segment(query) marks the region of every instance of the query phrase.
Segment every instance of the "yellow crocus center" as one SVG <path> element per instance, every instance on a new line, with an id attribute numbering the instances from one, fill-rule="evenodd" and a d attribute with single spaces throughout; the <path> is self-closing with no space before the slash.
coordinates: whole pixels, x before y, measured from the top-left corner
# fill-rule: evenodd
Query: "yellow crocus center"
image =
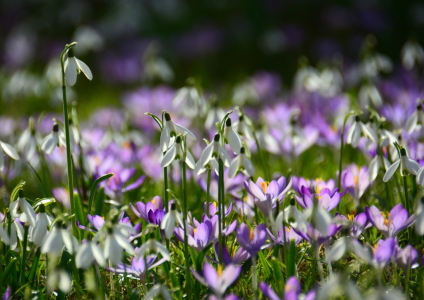
<path id="1" fill-rule="evenodd" d="M 218 277 L 221 277 L 222 275 L 223 270 L 222 265 L 218 265 L 217 271 Z"/>
<path id="2" fill-rule="evenodd" d="M 353 221 L 355 216 L 352 214 L 348 214 L 347 216 L 349 221 L 353 222 L 351 221 Z"/>
<path id="3" fill-rule="evenodd" d="M 354 179 L 354 184 L 357 189 L 359 186 L 359 182 L 358 184 L 359 179 L 358 176 L 354 176 L 354 177 L 353 181 Z"/>
<path id="4" fill-rule="evenodd" d="M 322 196 L 320 195 L 322 188 L 319 184 L 319 183 L 323 181 L 321 178 L 316 178 L 318 179 L 315 179 L 316 186 L 315 187 L 316 198 L 319 200 L 320 200 Z"/>
<path id="5" fill-rule="evenodd" d="M 378 244 L 375 244 L 373 247 L 373 251 L 375 254 L 378 249 Z"/>
<path id="6" fill-rule="evenodd" d="M 267 190 L 267 189 L 269 185 L 269 184 L 270 183 L 265 181 L 261 183 L 262 190 L 265 195 Z"/>
<path id="7" fill-rule="evenodd" d="M 195 227 L 193 230 L 193 235 L 196 236 L 197 230 Z"/>
<path id="8" fill-rule="evenodd" d="M 129 141 L 125 141 L 122 143 L 122 147 L 126 149 L 131 149 L 131 143 Z"/>
<path id="9" fill-rule="evenodd" d="M 216 208 L 217 207 L 217 203 L 216 202 L 212 202 L 212 203 L 215 207 Z"/>
<path id="10" fill-rule="evenodd" d="M 253 228 L 251 229 L 250 230 L 249 240 L 252 241 L 254 237 L 254 229 Z"/>
<path id="11" fill-rule="evenodd" d="M 151 202 L 155 207 L 156 205 L 156 199 L 155 198 L 151 200 Z"/>
<path id="12" fill-rule="evenodd" d="M 388 212 L 383 212 L 382 214 L 384 218 L 384 224 L 387 226 L 389 226 L 390 222 L 389 217 L 390 217 L 390 213 Z"/>

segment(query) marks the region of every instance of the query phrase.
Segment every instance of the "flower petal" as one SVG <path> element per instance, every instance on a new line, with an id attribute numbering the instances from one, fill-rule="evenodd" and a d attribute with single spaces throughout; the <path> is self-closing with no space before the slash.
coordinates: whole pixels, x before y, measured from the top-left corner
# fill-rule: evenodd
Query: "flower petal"
<path id="1" fill-rule="evenodd" d="M 84 73 L 87 78 L 87 79 L 92 80 L 93 78 L 93 77 L 92 73 L 90 69 L 84 62 L 80 60 L 75 58 L 76 60 L 76 62 L 80 70 Z"/>
<path id="2" fill-rule="evenodd" d="M 386 182 L 391 178 L 399 166 L 399 165 L 401 162 L 401 160 L 399 159 L 390 166 L 386 172 L 383 178 L 383 181 Z"/>

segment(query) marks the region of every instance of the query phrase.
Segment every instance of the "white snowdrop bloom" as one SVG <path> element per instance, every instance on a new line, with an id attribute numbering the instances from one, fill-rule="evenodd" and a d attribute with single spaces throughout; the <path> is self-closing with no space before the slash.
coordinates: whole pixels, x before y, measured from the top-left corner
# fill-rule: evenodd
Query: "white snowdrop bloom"
<path id="1" fill-rule="evenodd" d="M 80 140 L 80 135 L 78 129 L 73 123 L 73 121 L 71 117 L 69 120 L 70 143 L 72 149 L 76 144 L 79 144 Z M 59 132 L 59 136 L 60 144 L 66 146 L 66 135 L 64 131 Z"/>
<path id="2" fill-rule="evenodd" d="M 216 103 L 213 103 L 211 107 L 209 108 L 206 119 L 205 124 L 205 128 L 208 129 L 212 128 L 216 123 L 220 123 L 220 121 L 224 118 L 225 114 L 224 110 L 223 110 L 220 108 L 216 107 Z"/>
<path id="3" fill-rule="evenodd" d="M 394 142 L 399 144 L 399 141 L 397 137 L 391 132 L 385 129 L 381 129 L 380 132 L 380 145 L 383 147 L 393 147 Z"/>
<path id="4" fill-rule="evenodd" d="M 241 106 L 245 104 L 246 103 L 250 103 L 252 104 L 259 103 L 260 99 L 259 95 L 258 94 L 253 85 L 251 80 L 247 80 L 243 82 L 238 84 L 233 88 L 232 99 L 234 104 L 237 105 Z"/>
<path id="5" fill-rule="evenodd" d="M 135 233 L 134 229 L 131 226 L 121 223 L 116 225 L 112 228 L 108 228 L 108 232 L 105 239 L 104 244 L 103 254 L 105 259 L 109 259 L 111 263 L 115 265 L 121 262 L 124 248 L 129 254 L 134 255 L 134 249 L 130 242 L 129 242 L 127 238 L 128 232 L 132 232 Z"/>
<path id="6" fill-rule="evenodd" d="M 98 264 L 103 267 L 106 267 L 106 260 L 103 254 L 103 253 L 96 243 L 91 240 L 86 240 L 86 242 L 79 248 L 75 258 L 75 262 L 78 269 L 79 268 L 85 269 L 89 268 L 93 261 L 97 261 Z"/>
<path id="7" fill-rule="evenodd" d="M 362 85 L 359 91 L 358 96 L 360 102 L 362 107 L 364 107 L 370 103 L 371 103 L 376 107 L 380 107 L 383 103 L 383 101 L 380 93 L 376 87 L 374 86 L 376 85 L 368 84 L 364 84 L 366 85 Z"/>
<path id="8" fill-rule="evenodd" d="M 414 175 L 417 175 L 420 170 L 421 166 L 419 163 L 411 159 L 407 156 L 406 151 L 403 147 L 400 151 L 401 155 L 401 158 L 394 162 L 387 170 L 383 178 L 383 181 L 386 182 L 392 177 L 394 173 L 401 164 L 401 175 L 403 176 L 408 175 L 405 173 L 410 173 Z"/>
<path id="9" fill-rule="evenodd" d="M 72 254 L 77 250 L 79 246 L 77 241 L 75 237 L 70 233 L 65 224 L 60 224 L 58 221 L 54 226 L 52 230 L 47 234 L 42 241 L 41 249 L 41 253 L 46 253 L 51 254 L 57 256 L 62 252 L 64 245 L 70 254 Z"/>
<path id="10" fill-rule="evenodd" d="M 409 70 L 413 69 L 414 65 L 417 64 L 423 64 L 424 62 L 424 51 L 422 47 L 415 41 L 408 41 L 404 46 L 401 51 L 401 53 L 402 63 L 405 69 Z"/>
<path id="11" fill-rule="evenodd" d="M 11 244 L 10 243 L 9 237 L 8 236 L 5 230 L 3 230 L 0 226 L 0 241 L 2 241 L 7 245 Z"/>
<path id="12" fill-rule="evenodd" d="M 424 234 L 424 197 L 421 197 L 421 198 L 417 200 L 417 202 L 415 206 L 415 229 L 416 233 L 420 236 L 423 236 Z"/>
<path id="13" fill-rule="evenodd" d="M 220 135 L 219 133 L 214 136 L 214 139 L 203 151 L 200 158 L 196 164 L 194 169 L 196 174 L 198 175 L 202 173 L 206 170 L 206 166 L 209 164 L 214 164 L 213 160 L 214 158 L 218 159 L 221 158 L 225 165 L 229 165 L 229 159 L 228 154 L 225 149 L 220 143 Z"/>
<path id="14" fill-rule="evenodd" d="M 234 130 L 231 124 L 231 118 L 227 118 L 225 126 L 223 135 L 224 141 L 225 144 L 229 144 L 233 152 L 238 155 L 242 146 L 242 142 L 240 137 Z"/>
<path id="15" fill-rule="evenodd" d="M 235 129 L 238 134 L 245 137 L 250 140 L 254 139 L 254 136 L 252 131 L 250 127 L 246 122 L 244 119 L 245 118 L 244 115 L 240 115 L 239 120 L 236 122 L 234 124 Z"/>
<path id="16" fill-rule="evenodd" d="M 172 300 L 172 298 L 169 291 L 168 290 L 165 286 L 158 284 L 154 286 L 153 286 L 146 295 L 144 299 L 145 300 L 150 300 L 157 299 L 157 298 L 160 294 L 164 300 Z"/>
<path id="17" fill-rule="evenodd" d="M 138 258 L 143 257 L 151 253 L 160 253 L 163 257 L 166 260 L 170 261 L 170 254 L 166 248 L 160 243 L 156 240 L 155 239 L 154 235 L 153 233 L 149 240 L 144 243 L 139 249 L 136 255 L 137 257 Z"/>
<path id="18" fill-rule="evenodd" d="M 7 236 L 7 238 L 3 240 L 6 244 L 10 245 L 11 250 L 17 250 L 18 244 L 18 237 L 22 242 L 24 239 L 24 229 L 20 222 L 19 221 L 15 219 L 12 223 L 10 229 L 10 235 L 8 235 L 8 227 L 5 223 L 3 229 Z"/>
<path id="19" fill-rule="evenodd" d="M 244 147 L 241 147 L 240 152 L 238 156 L 234 158 L 230 165 L 228 176 L 231 178 L 235 177 L 235 176 L 238 171 L 242 171 L 247 175 L 252 177 L 255 171 L 254 167 L 250 160 L 246 157 Z"/>
<path id="20" fill-rule="evenodd" d="M 176 210 L 176 205 L 174 202 L 171 206 L 171 210 L 164 216 L 161 222 L 160 227 L 165 232 L 165 236 L 168 240 L 173 235 L 176 224 L 180 224 L 182 227 L 184 226 L 182 218 L 180 214 Z"/>
<path id="21" fill-rule="evenodd" d="M 177 136 L 175 140 L 175 142 L 162 158 L 161 164 L 162 168 L 165 168 L 175 160 L 179 160 L 183 159 L 184 156 L 181 141 L 181 136 Z M 187 150 L 186 149 L 185 162 L 189 168 L 194 169 L 195 165 L 195 162 L 193 157 L 191 153 Z"/>
<path id="22" fill-rule="evenodd" d="M 26 201 L 24 197 L 23 190 L 19 190 L 18 195 L 18 199 L 10 204 L 10 213 L 12 218 L 19 218 L 21 222 L 28 223 L 32 226 L 34 226 L 36 222 L 36 219 L 35 212 L 31 205 Z"/>
<path id="23" fill-rule="evenodd" d="M 204 98 L 195 87 L 183 87 L 177 91 L 173 100 L 172 101 L 173 106 L 176 108 L 182 109 L 181 110 L 185 116 L 191 116 L 198 115 L 202 117 L 206 114 L 206 104 Z"/>
<path id="24" fill-rule="evenodd" d="M 386 157 L 377 155 L 371 160 L 368 170 L 368 177 L 370 182 L 374 181 L 376 178 L 380 169 L 382 168 L 385 170 L 389 169 L 390 163 Z"/>
<path id="25" fill-rule="evenodd" d="M 68 294 L 71 290 L 72 285 L 72 281 L 70 276 L 69 273 L 62 269 L 56 269 L 49 273 L 48 277 L 47 282 L 48 293 L 50 293 L 56 289 L 57 288 L 63 292 Z"/>
<path id="26" fill-rule="evenodd" d="M 65 71 L 66 85 L 71 86 L 75 85 L 77 78 L 77 74 L 78 74 L 82 71 L 89 80 L 93 80 L 93 76 L 91 71 L 89 67 L 83 62 L 75 57 L 74 54 L 72 47 L 68 52 L 68 56 L 66 60 L 64 65 Z"/>
<path id="27" fill-rule="evenodd" d="M 416 179 L 416 183 L 422 187 L 424 187 L 424 167 L 420 167 L 420 168 L 417 174 Z"/>
<path id="28" fill-rule="evenodd" d="M 330 213 L 320 205 L 315 205 L 311 207 L 310 207 L 304 211 L 304 216 L 307 220 L 308 218 L 312 224 L 318 231 L 324 235 L 328 234 L 329 227 L 332 222 L 332 219 Z"/>
<path id="29" fill-rule="evenodd" d="M 290 205 L 285 208 L 283 212 L 282 210 L 278 215 L 276 221 L 276 233 L 280 230 L 283 225 L 283 220 L 285 224 L 289 224 L 290 226 L 305 232 L 307 231 L 307 222 L 304 214 L 298 210 L 295 204 L 295 200 L 292 198 L 290 201 Z"/>
<path id="30" fill-rule="evenodd" d="M 4 154 L 6 154 L 13 159 L 18 160 L 19 160 L 19 156 L 16 150 L 9 144 L 5 143 L 0 140 L 0 172 L 3 171 L 4 167 Z"/>
<path id="31" fill-rule="evenodd" d="M 37 151 L 37 138 L 34 126 L 34 122 L 32 116 L 29 120 L 29 124 L 27 128 L 25 129 L 20 137 L 16 146 L 18 150 L 24 153 L 25 153 L 26 159 L 29 161 L 33 158 Z"/>
<path id="32" fill-rule="evenodd" d="M 44 205 L 42 203 L 40 206 L 40 211 L 36 218 L 34 226 L 30 228 L 30 233 L 29 231 L 30 237 L 31 239 L 36 246 L 41 246 L 43 239 L 46 235 L 48 231 L 47 232 L 47 228 L 51 225 L 52 221 L 52 218 L 46 214 Z"/>
<path id="33" fill-rule="evenodd" d="M 60 146 L 59 131 L 59 127 L 57 123 L 54 123 L 52 132 L 44 138 L 41 144 L 41 150 L 47 153 L 47 154 L 51 154 L 52 152 L 55 148 Z"/>
<path id="34" fill-rule="evenodd" d="M 406 131 L 410 134 L 417 130 L 421 129 L 424 123 L 424 115 L 423 108 L 421 103 L 420 102 L 417 106 L 415 111 L 411 114 L 407 120 L 406 125 Z"/>
<path id="35" fill-rule="evenodd" d="M 355 119 L 348 132 L 346 142 L 356 148 L 358 146 L 360 138 L 362 133 L 367 137 L 374 142 L 378 143 L 378 137 L 376 133 L 371 127 L 364 124 L 360 121 L 359 116 L 355 116 Z"/>
<path id="36" fill-rule="evenodd" d="M 165 112 L 164 114 L 165 120 L 165 124 L 162 130 L 160 138 L 160 143 L 161 151 L 164 152 L 168 150 L 172 145 L 174 143 L 175 137 L 179 134 L 183 135 L 187 133 L 187 138 L 191 139 L 191 140 L 195 141 L 196 139 L 195 135 L 189 130 L 186 128 L 172 121 L 170 116 L 169 113 Z"/>

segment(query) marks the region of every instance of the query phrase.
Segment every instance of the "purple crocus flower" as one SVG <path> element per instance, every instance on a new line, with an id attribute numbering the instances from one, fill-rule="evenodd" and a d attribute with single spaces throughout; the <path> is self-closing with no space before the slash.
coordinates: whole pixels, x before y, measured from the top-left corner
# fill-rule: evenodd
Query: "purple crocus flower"
<path id="1" fill-rule="evenodd" d="M 194 249 L 198 252 L 202 251 L 205 248 L 214 240 L 214 230 L 212 222 L 209 220 L 197 224 L 196 229 L 189 225 L 188 228 L 188 245 Z M 174 230 L 175 234 L 180 241 L 184 242 L 184 232 L 183 228 L 179 227 Z"/>
<path id="2" fill-rule="evenodd" d="M 360 168 L 354 164 L 350 164 L 342 173 L 342 179 L 341 183 L 343 188 L 350 194 L 355 201 L 355 206 L 359 205 L 359 200 L 370 185 L 368 173 L 368 168 L 364 166 L 360 167 Z"/>
<path id="3" fill-rule="evenodd" d="M 405 270 L 409 268 L 414 268 L 418 266 L 417 262 L 418 258 L 418 253 L 416 249 L 412 246 L 408 245 L 403 249 L 398 246 L 396 246 L 395 251 L 395 258 L 398 265 Z"/>
<path id="4" fill-rule="evenodd" d="M 146 203 L 141 202 L 137 202 L 135 207 L 132 203 L 130 205 L 135 215 L 149 223 L 159 225 L 162 219 L 165 215 L 165 213 L 162 200 L 159 196 L 155 196 L 152 200 Z M 174 201 L 171 200 L 168 205 L 169 209 Z"/>
<path id="5" fill-rule="evenodd" d="M 319 246 L 328 240 L 341 230 L 344 226 L 340 224 L 344 224 L 347 220 L 344 216 L 340 215 L 334 217 L 332 221 L 328 226 L 326 233 L 325 235 L 317 229 L 313 227 L 309 222 L 306 232 L 304 232 L 298 229 L 294 228 L 293 229 L 296 233 L 302 237 L 310 243 L 316 242 Z"/>
<path id="6" fill-rule="evenodd" d="M 191 270 L 195 278 L 201 283 L 210 288 L 218 299 L 222 299 L 222 297 L 229 286 L 239 277 L 241 270 L 241 266 L 236 266 L 231 264 L 226 266 L 224 270 L 220 264 L 216 271 L 210 264 L 206 262 L 203 268 L 203 277 L 193 269 Z"/>
<path id="7" fill-rule="evenodd" d="M 105 189 L 105 194 L 106 194 L 113 199 L 119 201 L 123 193 L 137 188 L 143 183 L 145 179 L 144 175 L 141 176 L 132 183 L 124 187 L 124 185 L 128 182 L 130 178 L 134 176 L 136 172 L 135 168 L 126 169 L 120 168 L 110 169 L 107 173 L 113 173 L 115 174 L 106 181 L 102 183 Z"/>
<path id="8" fill-rule="evenodd" d="M 5 293 L 3 295 L 2 300 L 7 300 L 11 299 L 12 294 L 12 290 L 10 286 L 9 285 L 6 289 Z"/>
<path id="9" fill-rule="evenodd" d="M 255 229 L 251 228 L 251 229 L 246 225 L 243 222 L 236 231 L 237 240 L 240 245 L 252 256 L 254 256 L 260 251 L 262 246 L 264 245 L 267 238 L 266 226 L 263 224 L 259 224 Z"/>
<path id="10" fill-rule="evenodd" d="M 389 238 L 385 240 L 379 240 L 378 242 L 375 246 L 373 250 L 374 252 L 374 257 L 373 262 L 375 266 L 381 269 L 391 261 L 395 251 L 396 242 L 393 238 Z"/>
<path id="11" fill-rule="evenodd" d="M 277 201 L 281 202 L 287 192 L 291 187 L 291 180 L 288 184 L 283 176 L 277 180 L 273 180 L 269 182 L 264 181 L 260 176 L 255 183 L 250 180 L 244 182 L 245 187 L 249 194 L 255 197 L 255 204 L 260 208 L 263 213 L 267 216 L 274 210 L 277 205 Z"/>
<path id="12" fill-rule="evenodd" d="M 143 282 L 145 282 L 147 271 L 161 264 L 167 260 L 164 258 L 160 259 L 159 261 L 155 262 L 157 255 L 148 255 L 146 258 L 142 257 L 133 257 L 131 261 L 131 265 L 127 265 L 122 263 L 118 263 L 116 268 L 106 268 L 110 271 L 123 274 L 131 274 L 137 277 Z M 136 247 L 136 253 L 138 250 Z M 146 267 L 147 264 L 147 269 Z"/>
<path id="13" fill-rule="evenodd" d="M 361 234 L 363 230 L 371 226 L 371 225 L 368 220 L 367 214 L 363 212 L 357 215 L 353 218 L 353 216 L 352 215 L 348 215 L 348 219 L 352 221 L 352 225 L 350 231 L 350 235 L 353 237 L 358 238 Z"/>
<path id="14" fill-rule="evenodd" d="M 231 255 L 224 244 L 222 248 L 222 259 L 225 266 L 232 264 L 236 265 L 240 265 L 244 262 L 249 258 L 250 258 L 250 254 L 244 249 L 242 247 L 238 248 L 234 255 Z M 215 249 L 215 253 L 218 254 L 219 252 L 219 243 L 215 243 L 214 247 Z M 213 260 L 212 258 L 208 257 L 208 259 L 216 263 L 220 263 L 216 260 Z"/>
<path id="15" fill-rule="evenodd" d="M 315 188 L 315 193 L 312 192 L 311 189 L 304 186 L 301 187 L 300 190 L 301 197 L 296 196 L 296 200 L 301 207 L 305 209 L 313 207 L 314 203 L 314 198 L 316 198 L 318 204 L 328 211 L 330 211 L 336 207 L 339 204 L 341 196 L 342 196 L 346 193 L 340 193 L 338 188 L 331 190 L 328 188 L 320 189 L 320 186 L 317 185 Z"/>
<path id="16" fill-rule="evenodd" d="M 289 242 L 294 239 L 295 245 L 299 244 L 303 237 L 298 234 L 290 227 L 281 227 L 278 232 L 278 236 L 274 236 L 268 228 L 266 229 L 268 234 L 272 240 L 276 243 L 283 245 L 287 243 L 291 243 Z M 285 235 L 285 240 L 284 238 Z"/>
<path id="17" fill-rule="evenodd" d="M 290 277 L 286 282 L 284 290 L 284 297 L 282 298 L 278 296 L 276 292 L 272 289 L 270 285 L 262 281 L 259 286 L 263 293 L 266 298 L 273 300 L 283 300 L 281 299 L 290 300 L 299 300 L 297 299 L 314 300 L 315 298 L 315 290 L 310 291 L 307 295 L 301 295 L 301 285 L 296 277 Z"/>
<path id="18" fill-rule="evenodd" d="M 383 213 L 375 206 L 370 207 L 366 207 L 365 211 L 368 217 L 368 220 L 381 232 L 387 237 L 396 237 L 397 233 L 407 228 L 413 224 L 415 220 L 415 216 L 413 215 L 408 218 L 408 211 L 403 208 L 402 204 L 398 204 L 388 213 Z"/>

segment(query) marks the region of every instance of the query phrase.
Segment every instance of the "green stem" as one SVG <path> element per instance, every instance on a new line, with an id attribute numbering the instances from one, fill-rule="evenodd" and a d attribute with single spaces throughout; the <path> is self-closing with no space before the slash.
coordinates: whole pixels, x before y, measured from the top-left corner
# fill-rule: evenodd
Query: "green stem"
<path id="1" fill-rule="evenodd" d="M 168 176 L 168 169 L 166 166 L 164 169 L 164 200 L 165 212 L 168 212 Z M 166 239 L 166 249 L 170 250 L 169 249 L 169 239 Z M 166 153 L 166 152 L 167 151 L 163 152 Z"/>
<path id="2" fill-rule="evenodd" d="M 408 300 L 410 297 L 409 290 L 410 276 L 411 266 L 411 262 L 408 262 L 407 269 L 405 272 L 406 273 L 405 276 L 406 277 L 405 284 L 405 294 Z"/>
<path id="3" fill-rule="evenodd" d="M 206 201 L 206 214 L 209 218 L 209 209 L 210 195 L 210 191 L 211 173 L 212 169 L 210 168 L 208 168 L 207 179 L 207 184 Z"/>
<path id="4" fill-rule="evenodd" d="M 254 295 L 254 299 L 258 299 L 258 295 L 257 286 L 258 286 L 257 281 L 257 268 L 256 259 L 256 255 L 253 255 L 252 258 L 252 287 Z"/>
<path id="5" fill-rule="evenodd" d="M 340 150 L 339 165 L 339 171 L 337 185 L 338 188 L 341 188 L 341 184 L 342 166 L 342 161 L 344 146 L 344 139 L 345 127 L 347 119 L 347 117 L 345 117 L 342 129 L 341 138 Z"/>
<path id="6" fill-rule="evenodd" d="M 28 233 L 29 227 L 28 225 L 24 225 L 24 238 L 22 248 L 22 254 L 21 269 L 20 280 L 21 286 L 25 285 L 26 277 L 25 278 L 26 261 L 27 249 Z"/>
<path id="7" fill-rule="evenodd" d="M 187 215 L 188 209 L 187 205 L 186 184 L 186 165 L 185 161 L 181 161 L 182 167 L 182 184 L 183 206 L 183 211 L 184 233 L 184 251 L 186 271 L 186 281 L 187 299 L 190 300 L 192 299 L 191 294 L 191 290 L 192 286 L 191 282 L 190 265 L 188 249 L 188 245 L 187 220 Z"/>
<path id="8" fill-rule="evenodd" d="M 75 208 L 73 188 L 73 177 L 72 173 L 71 152 L 70 138 L 69 125 L 69 121 L 67 100 L 66 91 L 65 75 L 64 60 L 65 55 L 72 46 L 67 45 L 61 55 L 62 82 L 63 104 L 64 124 L 65 128 L 66 144 L 67 169 L 68 175 L 69 198 L 70 200 L 71 215 L 75 213 Z M 72 219 L 72 230 L 75 237 L 79 236 L 76 224 L 76 217 Z"/>
<path id="9" fill-rule="evenodd" d="M 253 134 L 257 148 L 259 154 L 263 169 L 265 177 L 268 179 L 266 180 L 271 180 L 271 178 L 269 176 L 268 167 L 263 156 L 263 154 L 261 150 L 261 148 L 258 141 L 257 136 L 255 131 L 253 131 Z"/>
<path id="10" fill-rule="evenodd" d="M 219 252 L 218 254 L 219 258 L 219 262 L 222 263 L 222 254 L 223 244 L 222 231 L 223 227 L 222 224 L 223 214 L 222 210 L 223 204 L 223 194 L 221 190 L 223 189 L 222 182 L 223 184 L 223 179 L 221 182 L 221 180 L 223 176 L 223 162 L 221 158 L 219 158 L 219 168 L 218 189 L 218 230 L 219 248 Z"/>

